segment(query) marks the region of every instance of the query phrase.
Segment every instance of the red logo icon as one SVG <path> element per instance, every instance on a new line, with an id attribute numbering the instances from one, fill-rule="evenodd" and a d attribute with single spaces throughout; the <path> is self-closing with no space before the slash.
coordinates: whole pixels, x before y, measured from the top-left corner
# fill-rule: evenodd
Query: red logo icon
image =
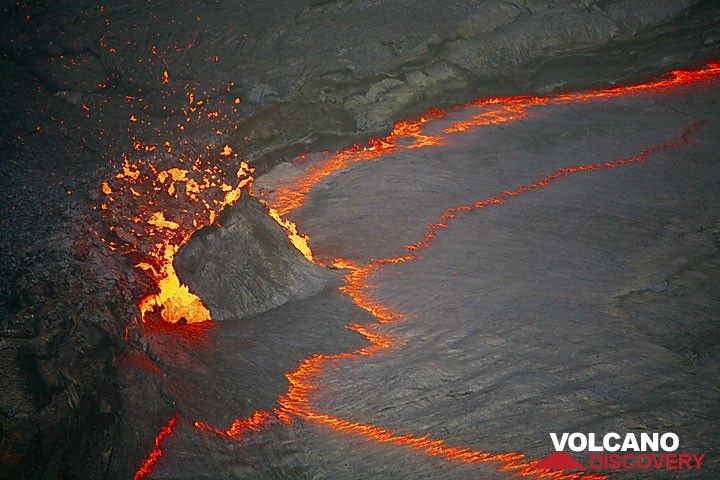
<path id="1" fill-rule="evenodd" d="M 538 468 L 553 470 L 585 470 L 585 467 L 578 461 L 570 455 L 562 451 L 557 451 L 550 454 L 540 461 L 536 466 Z"/>

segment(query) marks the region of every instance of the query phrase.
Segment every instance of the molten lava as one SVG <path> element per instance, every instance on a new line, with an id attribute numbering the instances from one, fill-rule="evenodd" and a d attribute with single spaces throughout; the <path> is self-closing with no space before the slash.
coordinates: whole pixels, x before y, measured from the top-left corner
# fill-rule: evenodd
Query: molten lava
<path id="1" fill-rule="evenodd" d="M 159 275 L 153 271 L 153 277 L 157 280 L 158 293 L 148 295 L 142 298 L 138 305 L 143 319 L 147 318 L 149 314 L 157 310 L 159 311 L 163 320 L 172 323 L 188 323 L 209 321 L 211 319 L 209 310 L 205 306 L 200 298 L 189 290 L 188 286 L 181 283 L 174 268 L 173 263 L 174 256 L 178 249 L 173 246 L 166 244 L 165 249 L 166 253 L 165 258 L 166 260 Z M 137 265 L 144 268 L 142 264 Z"/>
<path id="2" fill-rule="evenodd" d="M 134 265 L 147 273 L 157 286 L 156 290 L 140 299 L 138 306 L 144 321 L 153 313 L 169 323 L 190 323 L 210 320 L 210 313 L 199 298 L 180 282 L 172 262 L 179 248 L 187 242 L 195 230 L 213 223 L 221 210 L 239 199 L 243 191 L 252 181 L 252 168 L 242 161 L 236 170 L 234 184 L 226 183 L 231 181 L 211 156 L 193 161 L 178 156 L 177 164 L 187 168 L 174 167 L 159 171 L 151 161 L 142 160 L 132 163 L 125 157 L 122 172 L 109 182 L 104 182 L 101 189 L 106 198 L 100 208 L 110 222 L 109 234 L 102 238 L 109 247 L 138 258 Z"/>
<path id="3" fill-rule="evenodd" d="M 392 336 L 367 326 L 349 325 L 348 327 L 365 336 L 370 345 L 356 351 L 332 355 L 315 354 L 302 362 L 296 370 L 286 375 L 289 385 L 288 391 L 277 399 L 279 407 L 274 410 L 274 416 L 267 412 L 256 412 L 248 419 L 235 420 L 229 430 L 220 430 L 201 422 L 194 423 L 199 428 L 233 438 L 241 437 L 244 431 L 257 431 L 266 423 L 276 418 L 285 423 L 291 422 L 293 415 L 340 431 L 362 435 L 378 442 L 408 447 L 434 457 L 474 464 L 490 462 L 499 463 L 499 469 L 523 477 L 560 480 L 591 479 L 595 480 L 606 479 L 604 475 L 593 473 L 587 474 L 582 472 L 568 473 L 535 467 L 539 461 L 524 461 L 525 455 L 513 452 L 494 454 L 477 451 L 464 447 L 449 446 L 443 440 L 434 439 L 427 435 L 398 434 L 378 426 L 342 419 L 315 410 L 310 401 L 318 376 L 328 362 L 371 355 L 391 348 L 397 343 Z M 678 139 L 649 147 L 633 156 L 606 162 L 561 168 L 547 175 L 536 182 L 469 204 L 446 209 L 440 221 L 431 224 L 422 240 L 404 247 L 410 254 L 374 260 L 365 265 L 360 265 L 348 260 L 339 259 L 334 262 L 335 267 L 350 270 L 345 277 L 345 284 L 339 289 L 351 298 L 355 305 L 372 314 L 379 324 L 395 322 L 403 318 L 403 314 L 374 299 L 370 279 L 379 270 L 388 265 L 395 265 L 417 260 L 416 252 L 429 246 L 436 237 L 439 230 L 448 227 L 448 222 L 460 214 L 492 206 L 505 204 L 511 198 L 550 186 L 555 181 L 571 174 L 614 168 L 629 164 L 645 162 L 655 153 L 687 144 L 694 133 L 702 126 L 702 122 L 694 122 L 682 132 Z"/>
<path id="4" fill-rule="evenodd" d="M 426 134 L 422 130 L 430 121 L 444 117 L 450 112 L 472 108 L 478 111 L 468 119 L 458 120 L 443 128 L 442 132 L 446 135 L 466 132 L 474 128 L 517 121 L 526 118 L 530 108 L 543 106 L 594 101 L 644 93 L 659 93 L 693 85 L 720 76 L 720 61 L 712 61 L 697 69 L 682 69 L 672 70 L 659 78 L 648 82 L 621 86 L 614 86 L 583 91 L 536 96 L 486 97 L 447 110 L 433 109 L 418 119 L 396 123 L 391 133 L 384 138 L 371 138 L 365 147 L 354 146 L 337 152 L 327 160 L 312 165 L 298 177 L 281 186 L 272 196 L 271 204 L 282 217 L 304 204 L 305 196 L 324 179 L 355 163 L 371 160 L 388 154 L 426 147 L 441 146 L 447 142 L 444 136 Z"/>
<path id="5" fill-rule="evenodd" d="M 290 220 L 282 218 L 275 208 L 268 206 L 268 212 L 269 216 L 285 229 L 289 239 L 296 249 L 300 251 L 306 259 L 312 262 L 314 260 L 312 252 L 309 246 L 309 237 L 303 234 L 299 233 L 296 224 Z"/>
<path id="6" fill-rule="evenodd" d="M 131 257 L 135 266 L 145 272 L 153 286 L 138 302 L 140 316 L 146 324 L 155 320 L 181 324 L 211 321 L 210 312 L 199 297 L 180 281 L 173 265 L 175 255 L 197 230 L 214 222 L 222 209 L 237 202 L 245 191 L 250 194 L 253 169 L 238 159 L 238 155 L 231 145 L 224 143 L 207 145 L 200 149 L 190 146 L 186 140 L 161 140 L 145 141 L 133 135 L 133 161 L 128 153 L 123 155 L 122 171 L 101 185 L 103 200 L 99 208 L 108 225 L 108 231 L 100 237 L 108 247 Z M 220 123 L 229 121 L 228 114 L 237 113 L 235 102 L 229 106 L 231 113 L 221 113 L 222 106 L 209 107 L 210 101 L 191 91 L 186 91 L 188 105 L 183 111 L 186 125 L 192 122 L 215 134 L 222 134 L 218 127 Z M 312 260 L 312 253 L 307 244 L 307 240 L 291 221 L 271 212 L 271 216 L 287 231 L 290 239 L 307 258 Z M 129 116 L 129 132 L 149 124 L 139 112 Z M 179 130 L 184 131 L 185 126 L 178 124 Z M 128 102 L 134 101 L 134 97 L 128 96 Z M 145 105 L 137 105 L 141 112 Z"/>
<path id="7" fill-rule="evenodd" d="M 302 205 L 306 194 L 322 180 L 336 172 L 345 168 L 352 164 L 377 158 L 391 153 L 431 146 L 443 145 L 443 139 L 439 137 L 425 134 L 422 130 L 422 126 L 434 119 L 444 116 L 445 112 L 434 108 L 418 119 L 397 122 L 389 135 L 382 138 L 373 138 L 369 140 L 367 145 L 363 147 L 355 145 L 350 148 L 336 152 L 334 156 L 327 161 L 320 164 L 312 165 L 305 173 L 290 184 L 281 187 L 276 193 L 272 202 L 272 206 L 279 216 L 284 216 L 292 210 Z"/>
<path id="8" fill-rule="evenodd" d="M 150 452 L 141 466 L 136 472 L 134 476 L 134 480 L 140 480 L 146 477 L 152 470 L 156 463 L 163 455 L 162 445 L 166 438 L 170 436 L 174 431 L 178 419 L 177 415 L 169 420 L 163 427 L 155 438 L 155 442 L 153 450 Z"/>
<path id="9" fill-rule="evenodd" d="M 107 182 L 103 183 L 102 190 L 107 199 L 102 210 L 111 213 L 115 224 L 109 230 L 124 241 L 123 245 L 104 239 L 112 249 L 121 248 L 125 251 L 143 255 L 135 265 L 149 274 L 157 286 L 157 291 L 144 296 L 137 305 L 145 321 L 154 313 L 159 314 L 164 321 L 172 323 L 191 323 L 211 320 L 210 313 L 199 297 L 190 291 L 188 286 L 181 283 L 173 264 L 176 253 L 188 241 L 195 230 L 214 223 L 221 209 L 238 202 L 244 190 L 248 192 L 253 180 L 252 169 L 244 162 L 240 162 L 234 187 L 220 179 L 223 172 L 210 168 L 201 171 L 196 160 L 191 171 L 175 167 L 157 172 L 150 163 L 126 164 L 126 172 L 118 175 L 113 189 Z M 292 221 L 283 218 L 273 209 L 269 207 L 269 214 L 286 232 L 293 245 L 309 260 L 313 260 L 307 237 L 298 232 L 297 227 Z M 137 206 L 136 216 L 121 216 L 127 206 L 127 199 Z M 183 215 L 179 221 L 173 213 L 176 209 Z M 146 204 L 134 201 L 136 197 L 148 200 Z M 225 156 L 229 148 L 225 146 L 220 155 Z M 162 207 L 166 210 L 151 210 Z M 194 180 L 194 172 L 199 178 Z"/>
<path id="10" fill-rule="evenodd" d="M 366 337 L 370 345 L 354 351 L 332 355 L 315 354 L 306 359 L 293 371 L 286 374 L 289 389 L 277 399 L 278 406 L 271 412 L 256 411 L 248 418 L 235 420 L 228 430 L 219 429 L 199 421 L 194 424 L 198 428 L 231 438 L 240 438 L 245 432 L 260 431 L 267 423 L 277 421 L 289 423 L 296 417 L 347 433 L 360 435 L 378 442 L 406 447 L 433 457 L 473 464 L 496 462 L 500 471 L 509 472 L 518 477 L 562 480 L 590 479 L 594 480 L 605 479 L 605 475 L 552 471 L 538 467 L 539 461 L 525 461 L 525 454 L 512 452 L 495 454 L 447 444 L 428 435 L 398 434 L 378 426 L 339 418 L 316 410 L 310 401 L 320 376 L 327 363 L 360 358 L 386 351 L 398 345 L 398 339 L 372 326 L 362 325 L 347 326 Z M 362 266 L 350 260 L 337 259 L 333 264 L 336 268 L 348 269 L 341 291 L 350 297 L 354 304 L 372 314 L 380 325 L 403 319 L 405 315 L 373 298 L 371 278 L 386 266 L 410 262 L 417 259 L 417 252 L 428 247 L 442 229 L 448 228 L 450 221 L 465 213 L 488 207 L 503 205 L 515 197 L 548 187 L 556 181 L 567 176 L 644 162 L 657 152 L 686 145 L 702 123 L 695 122 L 684 130 L 677 139 L 649 147 L 635 155 L 611 161 L 561 168 L 532 183 L 475 202 L 446 209 L 438 221 L 429 225 L 423 239 L 403 247 L 405 253 L 394 257 L 373 260 Z M 420 119 L 396 124 L 390 135 L 381 139 L 371 139 L 367 146 L 339 151 L 328 160 L 311 166 L 301 175 L 277 191 L 273 198 L 265 199 L 270 208 L 269 213 L 275 220 L 289 230 L 289 237 L 297 236 L 293 243 L 302 251 L 307 248 L 306 258 L 312 259 L 307 236 L 298 234 L 295 224 L 283 219 L 285 215 L 303 204 L 306 195 L 326 177 L 352 164 L 400 151 L 445 144 L 445 137 L 425 134 L 422 128 L 432 120 L 444 116 L 446 112 L 434 110 Z M 478 113 L 469 119 L 454 123 L 443 130 L 444 135 L 458 134 L 479 126 L 496 124 L 519 120 L 526 117 L 529 107 L 552 104 L 595 100 L 646 92 L 657 93 L 689 85 L 720 76 L 720 62 L 711 62 L 697 70 L 674 70 L 657 80 L 641 84 L 545 96 L 500 97 L 479 99 L 465 106 L 478 109 Z M 183 225 L 176 219 L 165 215 L 145 218 L 144 225 L 151 219 L 163 229 L 175 231 L 171 224 Z M 156 459 L 140 468 L 144 476 Z M 167 271 L 160 269 L 162 279 L 173 275 Z M 156 304 L 163 305 L 169 300 L 161 300 Z M 173 265 L 166 260 L 159 265 Z M 169 244 L 180 246 L 184 241 Z M 154 452 L 160 448 L 157 440 Z M 177 248 L 169 255 L 171 260 Z"/>
<path id="11" fill-rule="evenodd" d="M 272 416 L 270 413 L 262 411 L 255 411 L 251 416 L 245 419 L 236 419 L 228 430 L 219 430 L 203 422 L 194 422 L 197 427 L 211 431 L 219 435 L 226 436 L 230 438 L 240 438 L 245 431 L 260 431 L 262 427 Z"/>

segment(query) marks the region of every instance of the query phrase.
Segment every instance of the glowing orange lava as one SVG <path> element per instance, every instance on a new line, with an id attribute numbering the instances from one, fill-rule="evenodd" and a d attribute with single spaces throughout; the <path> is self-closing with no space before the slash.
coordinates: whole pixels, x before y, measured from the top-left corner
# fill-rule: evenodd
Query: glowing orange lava
<path id="1" fill-rule="evenodd" d="M 260 431 L 261 427 L 273 416 L 270 413 L 262 411 L 255 411 L 251 416 L 245 419 L 241 419 L 235 420 L 229 429 L 225 430 L 219 430 L 203 422 L 196 422 L 195 425 L 199 428 L 205 429 L 213 432 L 219 435 L 226 436 L 230 438 L 240 438 L 243 432 L 248 431 Z"/>
<path id="2" fill-rule="evenodd" d="M 256 412 L 248 419 L 236 420 L 228 430 L 220 430 L 201 422 L 195 422 L 196 427 L 237 439 L 246 431 L 259 431 L 263 425 L 275 418 L 286 423 L 292 422 L 292 415 L 344 432 L 362 435 L 379 442 L 408 447 L 434 457 L 474 464 L 489 462 L 499 463 L 499 469 L 523 477 L 560 480 L 591 479 L 595 480 L 606 479 L 605 475 L 582 472 L 568 473 L 534 467 L 540 460 L 524 461 L 524 454 L 513 452 L 494 454 L 446 444 L 443 440 L 434 439 L 427 435 L 398 434 L 378 426 L 346 420 L 316 411 L 310 401 L 317 379 L 327 362 L 362 357 L 392 348 L 396 343 L 392 336 L 367 326 L 349 324 L 349 327 L 366 337 L 370 345 L 356 351 L 332 355 L 315 354 L 303 361 L 295 371 L 285 374 L 289 384 L 288 391 L 277 399 L 279 407 L 275 409 L 272 416 L 269 412 Z M 334 262 L 335 267 L 350 270 L 345 277 L 345 284 L 339 289 L 351 298 L 355 305 L 371 313 L 380 324 L 393 322 L 403 318 L 403 314 L 374 299 L 370 279 L 377 271 L 388 265 L 395 265 L 417 260 L 416 252 L 429 246 L 436 237 L 439 230 L 448 227 L 448 222 L 460 214 L 491 206 L 504 204 L 511 198 L 550 186 L 554 181 L 569 175 L 584 172 L 615 168 L 625 165 L 644 162 L 654 153 L 685 145 L 702 124 L 699 120 L 686 128 L 678 139 L 652 146 L 631 157 L 585 165 L 561 168 L 547 175 L 536 182 L 469 204 L 446 209 L 440 221 L 430 225 L 422 240 L 404 247 L 409 254 L 393 257 L 371 260 L 367 265 L 359 265 L 349 260 L 339 259 Z"/>
<path id="3" fill-rule="evenodd" d="M 249 418 L 235 420 L 228 430 L 218 429 L 202 422 L 195 422 L 195 427 L 231 438 L 239 438 L 247 431 L 258 431 L 275 420 L 289 424 L 296 417 L 340 431 L 364 436 L 378 442 L 406 447 L 430 456 L 472 464 L 496 461 L 499 469 L 519 477 L 564 480 L 588 479 L 599 480 L 607 477 L 593 473 L 569 473 L 536 468 L 538 461 L 525 461 L 525 454 L 513 452 L 494 454 L 446 444 L 443 440 L 432 438 L 428 435 L 398 434 L 378 426 L 342 419 L 317 411 L 310 401 L 320 373 L 328 363 L 376 354 L 398 345 L 398 339 L 369 325 L 347 325 L 367 338 L 369 346 L 354 351 L 333 355 L 315 354 L 304 360 L 294 371 L 287 373 L 288 390 L 276 400 L 278 405 L 272 412 L 255 411 Z M 678 139 L 649 147 L 633 156 L 612 161 L 561 168 L 534 182 L 473 203 L 445 209 L 440 220 L 430 225 L 422 239 L 404 247 L 405 254 L 395 257 L 375 259 L 364 265 L 341 259 L 336 260 L 332 265 L 348 270 L 341 291 L 349 296 L 354 304 L 372 314 L 380 325 L 402 320 L 403 314 L 376 300 L 372 294 L 371 278 L 385 266 L 406 263 L 416 259 L 418 251 L 428 247 L 440 231 L 461 214 L 491 206 L 504 204 L 515 197 L 548 187 L 557 180 L 572 174 L 613 168 L 647 161 L 653 153 L 687 144 L 692 134 L 701 127 L 701 122 L 695 122 L 683 131 Z M 432 118 L 443 117 L 444 111 L 435 110 L 426 116 L 412 122 L 399 122 L 388 137 L 372 139 L 366 147 L 342 150 L 326 161 L 311 167 L 291 183 L 283 186 L 269 202 L 271 216 L 282 225 L 285 214 L 302 205 L 308 192 L 324 178 L 352 164 L 403 150 L 444 144 L 444 137 L 423 134 L 423 127 Z M 675 70 L 657 80 L 648 83 L 539 97 L 535 96 L 479 99 L 470 104 L 481 111 L 469 120 L 455 123 L 445 129 L 444 134 L 455 134 L 479 126 L 514 121 L 525 117 L 528 107 L 553 103 L 586 101 L 642 92 L 655 92 L 691 84 L 720 76 L 720 62 L 711 62 L 698 70 Z M 307 246 L 307 236 L 301 236 L 303 245 Z M 156 217 L 160 224 L 169 219 Z"/>
<path id="4" fill-rule="evenodd" d="M 444 134 L 462 133 L 478 127 L 501 124 L 521 120 L 527 117 L 528 110 L 533 107 L 600 100 L 642 93 L 658 93 L 696 84 L 720 76 L 720 61 L 712 61 L 697 69 L 679 69 L 670 71 L 658 79 L 644 83 L 601 88 L 584 91 L 554 94 L 501 97 L 484 97 L 451 109 L 453 111 L 470 108 L 474 108 L 478 111 L 468 119 L 458 120 L 443 129 Z M 356 146 L 336 152 L 331 158 L 312 165 L 303 173 L 278 189 L 270 202 L 281 216 L 303 205 L 305 196 L 324 179 L 352 164 L 370 160 L 389 154 L 414 149 L 446 144 L 446 137 L 424 133 L 422 128 L 432 120 L 447 116 L 448 110 L 432 109 L 418 119 L 397 123 L 389 135 L 382 138 L 371 138 L 365 147 Z"/>
<path id="5" fill-rule="evenodd" d="M 281 217 L 292 210 L 302 205 L 305 195 L 323 179 L 336 172 L 345 168 L 354 163 L 365 161 L 396 152 L 443 144 L 443 140 L 439 137 L 424 134 L 421 127 L 431 120 L 442 116 L 446 113 L 434 108 L 418 119 L 397 122 L 389 135 L 382 138 L 372 138 L 364 148 L 356 145 L 350 148 L 336 152 L 329 160 L 320 164 L 313 165 L 300 177 L 294 180 L 291 184 L 283 186 L 277 191 L 271 205 Z"/>
<path id="6" fill-rule="evenodd" d="M 143 320 L 146 324 L 155 317 L 171 323 L 197 323 L 211 320 L 210 312 L 199 297 L 180 281 L 173 264 L 175 256 L 196 230 L 214 223 L 220 211 L 238 201 L 244 192 L 250 194 L 254 170 L 246 162 L 238 162 L 237 155 L 229 145 L 224 145 L 220 150 L 191 160 L 178 154 L 170 168 L 158 169 L 152 161 L 142 159 L 132 162 L 125 156 L 122 171 L 109 181 L 103 182 L 100 189 L 105 197 L 100 209 L 110 224 L 108 234 L 101 238 L 110 248 L 132 256 L 136 267 L 146 272 L 155 285 L 155 290 L 139 299 L 138 306 Z M 312 262 L 313 257 L 305 236 L 298 232 L 296 225 L 270 208 L 269 215 L 284 228 L 293 244 Z M 145 151 L 143 144 L 139 141 L 135 144 L 138 150 Z M 235 175 L 226 175 L 227 171 L 234 171 Z"/>
<path id="7" fill-rule="evenodd" d="M 193 162 L 179 157 L 177 162 L 185 168 L 176 167 L 160 170 L 150 161 L 139 160 L 133 164 L 125 157 L 122 172 L 109 182 L 104 182 L 101 189 L 106 198 L 100 208 L 110 221 L 109 234 L 102 239 L 112 249 L 116 249 L 137 259 L 135 266 L 145 271 L 156 284 L 157 290 L 140 299 L 138 306 L 143 320 L 147 321 L 153 313 L 169 323 L 190 323 L 210 320 L 210 313 L 199 298 L 180 282 L 173 264 L 174 258 L 180 247 L 188 241 L 195 230 L 213 223 L 221 210 L 239 199 L 243 191 L 252 181 L 252 168 L 242 161 L 236 171 L 234 185 L 229 184 L 223 169 L 216 165 L 205 165 L 214 161 L 212 156 L 208 159 L 197 159 Z"/>
<path id="8" fill-rule="evenodd" d="M 150 452 L 141 466 L 136 472 L 134 476 L 134 480 L 140 480 L 146 477 L 152 470 L 157 462 L 163 455 L 162 444 L 166 438 L 170 436 L 174 431 L 178 418 L 177 416 L 173 416 L 168 422 L 160 431 L 156 437 L 154 447 L 154 449 Z"/>
<path id="9" fill-rule="evenodd" d="M 248 192 L 253 180 L 253 170 L 244 162 L 238 161 L 238 155 L 230 144 L 207 145 L 204 152 L 179 153 L 171 140 L 151 143 L 133 136 L 134 161 L 127 154 L 123 155 L 122 170 L 112 179 L 102 183 L 100 190 L 104 197 L 99 209 L 109 225 L 107 234 L 102 235 L 103 242 L 111 249 L 132 257 L 134 265 L 148 275 L 154 287 L 137 302 L 143 323 L 148 324 L 157 319 L 171 323 L 197 323 L 211 320 L 210 312 L 199 297 L 180 281 L 173 263 L 176 254 L 196 230 L 213 223 L 222 209 L 237 202 L 244 191 Z M 186 122 L 211 123 L 207 128 L 221 135 L 214 122 L 227 121 L 228 117 L 217 109 L 209 110 L 208 100 L 199 98 L 193 91 L 187 91 L 188 106 L 184 111 Z M 276 214 L 272 217 L 285 229 L 293 242 L 309 260 L 313 257 L 306 240 L 292 222 Z M 138 124 L 147 123 L 139 115 L 131 114 L 129 132 Z M 161 142 L 164 152 L 157 149 Z M 130 102 L 135 97 L 127 97 Z M 180 144 L 187 146 L 186 140 Z"/>
<path id="10" fill-rule="evenodd" d="M 268 206 L 268 212 L 269 216 L 285 229 L 289 239 L 294 246 L 304 255 L 306 259 L 312 262 L 314 260 L 312 252 L 309 246 L 309 237 L 303 234 L 299 233 L 296 224 L 290 220 L 282 218 L 275 208 Z"/>
<path id="11" fill-rule="evenodd" d="M 673 141 L 655 145 L 645 149 L 635 156 L 593 164 L 562 168 L 545 176 L 543 179 L 528 185 L 524 185 L 514 190 L 501 192 L 498 196 L 486 199 L 470 204 L 449 208 L 444 211 L 440 221 L 429 225 L 426 233 L 422 240 L 404 247 L 406 251 L 413 252 L 427 247 L 436 236 L 438 231 L 448 227 L 448 222 L 456 217 L 460 213 L 472 211 L 492 205 L 503 204 L 509 199 L 534 190 L 545 188 L 555 181 L 568 175 L 581 172 L 615 168 L 626 164 L 639 163 L 646 161 L 652 154 L 660 151 L 685 145 L 689 142 L 690 136 L 702 126 L 703 121 L 696 121 L 684 130 L 679 138 Z"/>

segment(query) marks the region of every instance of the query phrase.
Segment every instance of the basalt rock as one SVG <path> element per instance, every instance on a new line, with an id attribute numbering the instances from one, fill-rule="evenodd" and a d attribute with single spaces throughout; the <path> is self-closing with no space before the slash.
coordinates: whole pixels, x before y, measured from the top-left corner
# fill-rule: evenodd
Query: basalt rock
<path id="1" fill-rule="evenodd" d="M 246 195 L 237 204 L 224 210 L 215 224 L 198 231 L 176 256 L 175 266 L 179 275 L 203 300 L 215 320 L 243 317 L 263 312 L 290 301 L 309 297 L 326 287 L 334 276 L 332 272 L 310 262 L 295 248 L 290 244 L 283 229 L 267 215 L 265 208 L 256 200 Z"/>
<path id="2" fill-rule="evenodd" d="M 235 127 L 223 134 L 244 156 L 262 160 L 264 170 L 314 142 L 327 147 L 387 130 L 400 116 L 419 113 L 425 108 L 464 101 L 477 95 L 536 91 L 577 86 L 572 82 L 587 77 L 597 82 L 614 82 L 635 75 L 648 75 L 717 55 L 718 48 L 712 30 L 717 27 L 719 11 L 711 0 L 545 0 L 462 2 L 450 6 L 444 1 L 413 2 L 341 1 L 308 3 L 300 0 L 284 2 L 268 17 L 264 1 L 245 2 L 240 6 L 202 1 L 179 9 L 171 2 L 132 2 L 99 8 L 92 2 L 58 2 L 45 6 L 8 7 L 0 23 L 8 33 L 0 34 L 0 50 L 54 91 L 88 93 L 101 89 L 109 106 L 127 95 L 143 98 L 149 125 L 161 125 L 171 111 L 177 114 L 186 106 L 186 89 L 192 89 L 215 105 L 241 98 Z M 182 141 L 193 134 L 184 129 Z"/>
<path id="3" fill-rule="evenodd" d="M 123 261 L 94 246 L 90 232 L 84 231 L 85 241 L 73 241 L 63 232 L 36 245 L 23 256 L 24 263 L 13 279 L 13 298 L 5 300 L 0 353 L 0 380 L 3 386 L 0 398 L 0 478 L 30 478 L 45 479 L 68 478 L 104 478 L 111 460 L 123 457 L 127 476 L 128 457 L 135 461 L 147 446 L 134 446 L 132 442 L 117 443 L 118 432 L 128 427 L 122 421 L 127 403 L 124 399 L 117 360 L 125 349 L 139 347 L 136 342 L 124 338 L 124 326 L 137 314 L 132 302 L 140 292 L 141 279 L 131 271 L 126 273 Z M 134 395 L 145 396 L 148 390 L 137 383 L 133 387 Z M 152 405 L 154 398 L 145 398 Z"/>
<path id="4" fill-rule="evenodd" d="M 710 0 L 539 0 L 471 2 L 359 1 L 213 2 L 129 1 L 104 5 L 77 0 L 49 2 L 7 2 L 0 16 L 0 84 L 5 94 L 0 106 L 2 161 L 0 265 L 0 478 L 128 478 L 153 446 L 153 436 L 168 417 L 151 382 L 123 381 L 115 360 L 142 342 L 123 341 L 124 327 L 132 323 L 138 296 L 147 290 L 132 273 L 131 262 L 87 240 L 103 228 L 89 215 L 100 202 L 93 194 L 102 182 L 116 174 L 121 153 L 134 153 L 127 118 L 140 113 L 148 137 L 205 147 L 207 132 L 186 123 L 187 88 L 214 105 L 240 100 L 237 116 L 212 137 L 252 160 L 259 173 L 303 150 L 312 151 L 342 145 L 388 128 L 399 117 L 485 94 L 515 93 L 620 81 L 715 56 L 720 50 L 717 2 Z M 316 292 L 332 281 L 332 274 L 305 261 L 255 201 L 246 198 L 220 217 L 220 225 L 201 230 L 177 256 L 177 270 L 219 319 L 250 315 Z M 122 426 L 135 423 L 129 412 L 150 418 L 149 428 L 130 431 Z"/>

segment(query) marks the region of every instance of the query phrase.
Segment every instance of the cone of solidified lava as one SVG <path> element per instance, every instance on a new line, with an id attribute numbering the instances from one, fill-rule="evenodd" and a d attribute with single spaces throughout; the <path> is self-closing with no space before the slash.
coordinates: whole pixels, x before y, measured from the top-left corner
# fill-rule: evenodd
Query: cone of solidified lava
<path id="1" fill-rule="evenodd" d="M 327 286 L 333 276 L 331 272 L 310 262 L 291 244 L 282 228 L 268 216 L 264 207 L 252 197 L 245 195 L 237 204 L 224 210 L 216 223 L 195 233 L 190 241 L 180 250 L 175 259 L 175 267 L 182 281 L 187 283 L 193 291 L 199 295 L 210 310 L 214 320 L 242 317 L 263 312 L 292 300 L 312 296 Z"/>

